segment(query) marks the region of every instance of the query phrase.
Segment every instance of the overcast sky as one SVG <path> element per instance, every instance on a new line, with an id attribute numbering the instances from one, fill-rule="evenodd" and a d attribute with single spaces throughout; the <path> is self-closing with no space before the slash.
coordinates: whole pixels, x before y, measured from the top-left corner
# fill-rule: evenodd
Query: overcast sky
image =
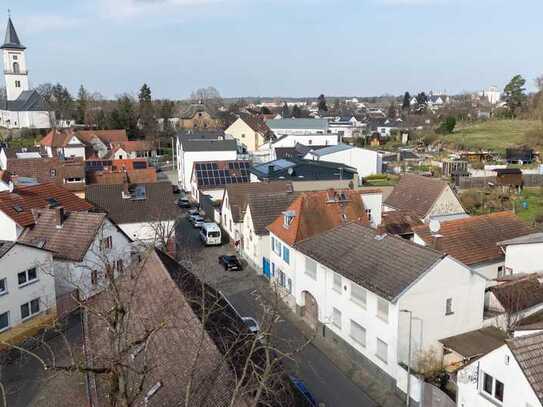
<path id="1" fill-rule="evenodd" d="M 149 84 L 155 98 L 185 98 L 197 87 L 215 86 L 223 96 L 315 96 L 319 94 L 368 96 L 432 90 L 453 93 L 496 85 L 502 87 L 514 74 L 521 73 L 533 89 L 533 79 L 543 72 L 543 0 L 186 0 L 8 0 L 2 3 L 11 8 L 12 18 L 22 43 L 27 47 L 31 84 L 60 81 L 74 91 L 82 83 L 90 90 L 112 97 L 123 92 L 135 93 L 144 81 Z M 0 19 L 1 29 L 5 30 L 7 15 Z"/>

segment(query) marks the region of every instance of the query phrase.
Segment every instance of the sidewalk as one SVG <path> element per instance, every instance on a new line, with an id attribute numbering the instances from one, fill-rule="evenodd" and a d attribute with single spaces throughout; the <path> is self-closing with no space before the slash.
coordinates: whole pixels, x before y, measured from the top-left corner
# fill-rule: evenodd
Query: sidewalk
<path id="1" fill-rule="evenodd" d="M 372 372 L 368 371 L 353 363 L 352 359 L 345 353 L 335 348 L 329 343 L 324 340 L 319 334 L 315 335 L 314 332 L 301 317 L 297 315 L 285 304 L 281 302 L 279 306 L 279 311 L 282 317 L 296 326 L 303 334 L 307 338 L 313 337 L 312 344 L 317 348 L 341 371 L 354 383 L 360 387 L 372 399 L 382 407 L 399 407 L 405 405 L 405 401 L 385 384 L 376 379 Z M 255 280 L 255 284 L 268 302 L 272 300 L 273 293 L 268 281 L 264 278 L 260 276 Z"/>

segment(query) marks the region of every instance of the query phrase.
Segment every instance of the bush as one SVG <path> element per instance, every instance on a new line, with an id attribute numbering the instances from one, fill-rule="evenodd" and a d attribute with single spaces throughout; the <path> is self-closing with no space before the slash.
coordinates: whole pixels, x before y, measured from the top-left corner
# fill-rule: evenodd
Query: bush
<path id="1" fill-rule="evenodd" d="M 438 133 L 443 134 L 452 134 L 456 125 L 456 118 L 452 116 L 449 116 L 442 122 L 437 130 Z"/>

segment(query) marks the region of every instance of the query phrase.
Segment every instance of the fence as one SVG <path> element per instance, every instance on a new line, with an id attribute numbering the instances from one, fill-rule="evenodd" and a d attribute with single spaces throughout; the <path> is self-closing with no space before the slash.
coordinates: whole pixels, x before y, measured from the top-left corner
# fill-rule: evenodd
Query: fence
<path id="1" fill-rule="evenodd" d="M 68 315 L 79 307 L 79 294 L 77 289 L 70 292 L 65 293 L 57 297 L 56 301 L 57 303 L 57 314 L 59 319 L 62 319 Z"/>
<path id="2" fill-rule="evenodd" d="M 445 393 L 442 390 L 428 382 L 423 382 L 423 398 L 421 407 L 455 407 L 456 403 Z"/>
<path id="3" fill-rule="evenodd" d="M 477 188 L 482 188 L 486 187 L 490 185 L 496 185 L 497 181 L 497 177 L 493 176 L 485 177 L 476 177 L 463 176 L 455 178 L 455 184 L 458 188 L 462 189 Z M 525 187 L 534 187 L 543 186 L 543 174 L 523 174 L 523 182 Z"/>

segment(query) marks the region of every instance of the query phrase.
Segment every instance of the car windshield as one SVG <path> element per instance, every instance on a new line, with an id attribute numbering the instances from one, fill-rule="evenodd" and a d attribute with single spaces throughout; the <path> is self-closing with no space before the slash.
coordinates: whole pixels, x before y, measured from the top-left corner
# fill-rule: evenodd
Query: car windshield
<path id="1" fill-rule="evenodd" d="M 245 321 L 246 325 L 251 328 L 256 328 L 257 324 L 255 320 L 247 318 Z"/>
<path id="2" fill-rule="evenodd" d="M 212 232 L 208 232 L 207 236 L 210 237 L 214 237 L 212 238 L 219 237 L 220 237 L 220 232 L 216 231 L 210 231 Z"/>
<path id="3" fill-rule="evenodd" d="M 235 262 L 237 260 L 235 256 L 225 256 L 225 260 L 228 262 Z"/>

